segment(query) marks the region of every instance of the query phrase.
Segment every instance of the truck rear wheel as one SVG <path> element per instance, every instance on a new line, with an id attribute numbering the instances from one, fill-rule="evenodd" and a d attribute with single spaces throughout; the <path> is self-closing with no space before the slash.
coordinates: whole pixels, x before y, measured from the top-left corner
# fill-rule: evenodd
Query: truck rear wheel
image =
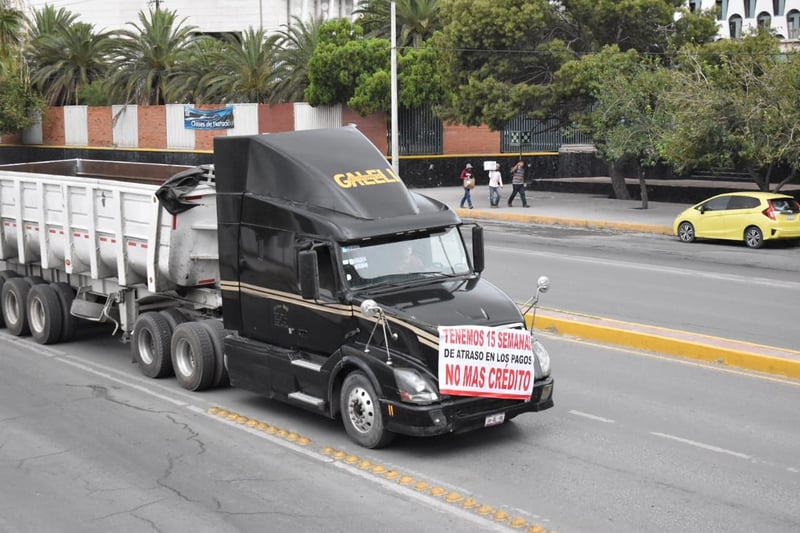
<path id="1" fill-rule="evenodd" d="M 151 378 L 160 378 L 170 375 L 172 371 L 171 348 L 171 335 L 172 331 L 169 323 L 166 318 L 156 312 L 149 312 L 143 314 L 136 320 L 132 337 L 131 348 L 134 361 L 136 361 L 144 375 Z"/>
<path id="2" fill-rule="evenodd" d="M 230 385 L 230 379 L 224 363 L 224 342 L 225 332 L 223 324 L 220 320 L 212 319 L 207 319 L 199 322 L 205 326 L 209 333 L 214 347 L 215 371 L 215 375 L 212 384 L 213 387 L 226 387 Z"/>
<path id="3" fill-rule="evenodd" d="M 213 384 L 215 373 L 214 346 L 207 328 L 198 322 L 188 322 L 178 325 L 172 335 L 171 348 L 173 366 L 177 380 L 184 388 L 194 391 L 200 391 L 208 388 Z"/>
<path id="4" fill-rule="evenodd" d="M 26 312 L 27 297 L 30 290 L 30 285 L 26 280 L 20 277 L 13 277 L 6 279 L 0 291 L 0 305 L 4 322 L 9 332 L 16 336 L 28 335 L 29 331 Z"/>
<path id="5" fill-rule="evenodd" d="M 358 370 L 349 374 L 345 379 L 341 389 L 340 402 L 341 413 L 344 427 L 350 438 L 360 445 L 367 448 L 379 448 L 387 445 L 394 439 L 394 434 L 385 429 L 383 418 L 374 388 L 365 374 Z"/>
<path id="6" fill-rule="evenodd" d="M 75 293 L 70 285 L 64 282 L 54 282 L 51 285 L 57 292 L 61 306 L 62 314 L 62 330 L 59 342 L 66 342 L 72 339 L 77 331 L 79 323 L 79 319 L 71 314 L 71 309 L 72 303 L 75 297 Z"/>
<path id="7" fill-rule="evenodd" d="M 51 344 L 59 341 L 62 333 L 63 312 L 57 291 L 49 283 L 33 284 L 29 291 L 26 305 L 27 319 L 33 339 L 40 344 Z"/>

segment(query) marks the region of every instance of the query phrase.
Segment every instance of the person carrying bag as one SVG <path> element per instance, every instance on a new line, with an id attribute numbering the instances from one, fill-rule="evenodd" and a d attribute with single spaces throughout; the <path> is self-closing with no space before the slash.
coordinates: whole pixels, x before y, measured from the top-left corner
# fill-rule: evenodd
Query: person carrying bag
<path id="1" fill-rule="evenodd" d="M 464 208 L 465 204 L 472 210 L 473 206 L 470 192 L 475 187 L 475 181 L 471 163 L 467 163 L 465 167 L 462 171 L 460 177 L 464 191 L 464 194 L 460 203 L 460 208 Z"/>

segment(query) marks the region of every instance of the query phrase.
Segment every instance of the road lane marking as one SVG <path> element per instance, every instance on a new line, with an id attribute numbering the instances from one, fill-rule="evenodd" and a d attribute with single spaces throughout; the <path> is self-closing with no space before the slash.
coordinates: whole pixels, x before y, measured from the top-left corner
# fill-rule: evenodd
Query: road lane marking
<path id="1" fill-rule="evenodd" d="M 571 261 L 579 263 L 585 263 L 593 266 L 600 265 L 617 267 L 648 272 L 667 273 L 695 278 L 711 279 L 716 281 L 721 280 L 740 283 L 792 290 L 800 290 L 800 282 L 795 282 L 788 280 L 781 280 L 711 272 L 643 263 L 633 263 L 611 259 L 593 258 L 583 256 L 541 251 L 533 251 L 494 246 L 486 246 L 486 250 L 492 250 L 519 255 L 524 255 Z"/>
<path id="2" fill-rule="evenodd" d="M 712 445 L 699 442 L 668 434 L 656 432 L 650 432 L 650 434 L 659 437 L 676 441 L 682 443 L 718 453 L 730 455 L 743 459 L 749 460 L 754 459 L 750 455 L 719 447 Z"/>
<path id="3" fill-rule="evenodd" d="M 614 424 L 615 420 L 602 417 L 575 410 L 570 410 L 569 413 L 578 416 L 586 418 L 592 420 L 610 424 Z"/>

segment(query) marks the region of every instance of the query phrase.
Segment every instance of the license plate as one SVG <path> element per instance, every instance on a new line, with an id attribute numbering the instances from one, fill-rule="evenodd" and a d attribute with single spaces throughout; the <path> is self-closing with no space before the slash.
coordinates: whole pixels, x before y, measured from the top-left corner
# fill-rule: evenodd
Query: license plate
<path id="1" fill-rule="evenodd" d="M 497 414 L 488 415 L 485 420 L 485 427 L 493 426 L 498 425 L 503 423 L 505 419 L 505 412 L 495 413 Z"/>
<path id="2" fill-rule="evenodd" d="M 787 214 L 786 219 L 789 221 L 793 221 L 795 219 L 795 215 L 793 214 Z"/>

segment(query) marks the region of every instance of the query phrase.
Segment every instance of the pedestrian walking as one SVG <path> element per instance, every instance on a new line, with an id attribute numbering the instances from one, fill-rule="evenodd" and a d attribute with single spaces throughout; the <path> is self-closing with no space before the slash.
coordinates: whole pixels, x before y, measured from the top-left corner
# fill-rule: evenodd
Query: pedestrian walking
<path id="1" fill-rule="evenodd" d="M 471 197 L 471 190 L 474 188 L 475 184 L 474 176 L 471 163 L 467 163 L 465 167 L 462 171 L 460 177 L 464 191 L 464 193 L 460 203 L 460 208 L 464 208 L 465 204 L 471 209 L 473 208 L 473 203 Z"/>
<path id="2" fill-rule="evenodd" d="M 499 207 L 500 197 L 500 190 L 503 186 L 502 179 L 502 175 L 500 171 L 500 164 L 496 163 L 494 170 L 489 170 L 489 193 L 490 207 L 495 208 Z"/>
<path id="3" fill-rule="evenodd" d="M 529 206 L 525 194 L 525 164 L 523 160 L 519 160 L 511 169 L 512 181 L 511 181 L 513 189 L 507 203 L 511 208 L 513 199 L 519 194 L 523 207 L 528 208 Z"/>

